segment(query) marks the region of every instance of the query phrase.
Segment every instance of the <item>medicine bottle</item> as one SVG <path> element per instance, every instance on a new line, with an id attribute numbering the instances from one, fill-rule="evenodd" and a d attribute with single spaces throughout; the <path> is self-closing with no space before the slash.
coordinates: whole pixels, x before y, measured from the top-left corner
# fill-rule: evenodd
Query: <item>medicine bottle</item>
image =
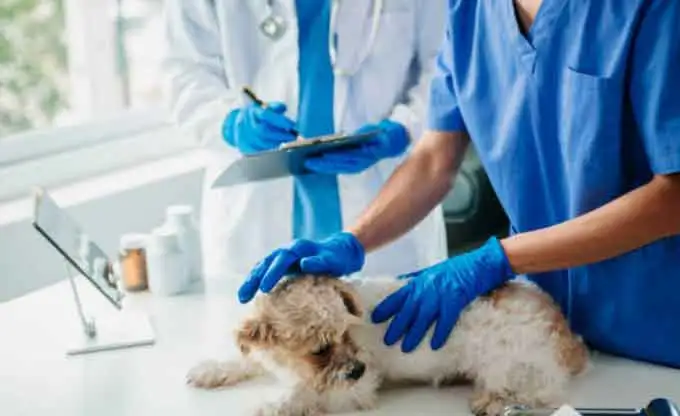
<path id="1" fill-rule="evenodd" d="M 202 253 L 199 228 L 194 216 L 194 211 L 192 207 L 188 205 L 173 205 L 166 208 L 166 220 L 162 227 L 169 227 L 177 232 L 181 249 L 184 251 L 188 265 L 190 275 L 193 281 L 200 280 L 202 275 Z"/>
<path id="2" fill-rule="evenodd" d="M 121 236 L 119 249 L 119 260 L 122 276 L 122 282 L 124 290 L 132 292 L 146 290 L 148 287 L 147 268 L 146 253 L 146 244 L 147 236 L 143 234 L 128 234 Z"/>
<path id="3" fill-rule="evenodd" d="M 160 227 L 153 231 L 148 241 L 147 248 L 147 263 L 149 290 L 153 293 L 164 296 L 170 296 L 178 294 L 185 291 L 189 285 L 191 277 L 184 253 L 181 248 L 178 234 L 174 229 L 167 227 Z"/>

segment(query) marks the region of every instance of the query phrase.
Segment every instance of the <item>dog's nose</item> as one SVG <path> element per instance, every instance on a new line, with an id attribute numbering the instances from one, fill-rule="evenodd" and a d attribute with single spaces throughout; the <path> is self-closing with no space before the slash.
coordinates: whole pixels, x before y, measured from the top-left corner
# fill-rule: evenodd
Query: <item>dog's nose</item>
<path id="1" fill-rule="evenodd" d="M 352 365 L 352 366 L 351 370 L 347 373 L 347 378 L 351 380 L 356 380 L 360 379 L 363 375 L 365 371 L 366 367 L 364 363 L 360 361 L 355 361 Z"/>

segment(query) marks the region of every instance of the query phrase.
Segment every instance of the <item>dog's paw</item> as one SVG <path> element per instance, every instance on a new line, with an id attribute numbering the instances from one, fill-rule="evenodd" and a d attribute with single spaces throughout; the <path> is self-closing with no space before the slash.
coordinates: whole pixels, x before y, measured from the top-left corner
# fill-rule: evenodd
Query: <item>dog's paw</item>
<path id="1" fill-rule="evenodd" d="M 366 400 L 357 401 L 356 406 L 357 409 L 362 411 L 373 410 L 377 408 L 377 402 L 378 401 L 373 398 L 372 399 Z"/>
<path id="2" fill-rule="evenodd" d="M 202 361 L 189 370 L 186 379 L 187 383 L 195 387 L 204 388 L 215 388 L 223 385 L 224 375 L 218 361 L 210 360 Z"/>
<path id="3" fill-rule="evenodd" d="M 476 391 L 471 398 L 469 402 L 469 406 L 472 413 L 477 416 L 502 416 L 504 413 L 506 408 L 510 403 L 508 399 L 497 394 L 485 391 Z"/>
<path id="4" fill-rule="evenodd" d="M 284 402 L 270 402 L 272 403 L 267 403 L 262 406 L 255 412 L 255 416 L 320 416 L 323 414 L 317 409 L 303 409 L 288 405 Z"/>
<path id="5" fill-rule="evenodd" d="M 253 416 L 283 416 L 282 410 L 280 406 L 274 403 L 267 403 L 257 409 Z"/>
<path id="6" fill-rule="evenodd" d="M 228 386 L 236 384 L 244 379 L 244 375 L 239 367 L 237 363 L 224 363 L 214 360 L 206 360 L 193 367 L 188 373 L 186 379 L 187 383 L 195 387 L 209 389 Z"/>

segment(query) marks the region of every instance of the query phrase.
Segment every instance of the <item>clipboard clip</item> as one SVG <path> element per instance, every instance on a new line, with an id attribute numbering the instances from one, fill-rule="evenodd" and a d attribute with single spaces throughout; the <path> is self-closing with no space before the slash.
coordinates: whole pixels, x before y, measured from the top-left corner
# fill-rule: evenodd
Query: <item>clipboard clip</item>
<path id="1" fill-rule="evenodd" d="M 347 136 L 344 132 L 337 133 L 323 136 L 318 136 L 313 138 L 307 139 L 303 139 L 285 143 L 281 144 L 279 148 L 280 150 L 284 150 L 304 147 L 309 146 L 313 146 L 325 143 L 332 143 L 332 142 L 345 140 Z M 376 135 L 380 132 L 379 128 L 374 130 L 366 131 L 359 134 L 354 137 L 371 136 Z"/>

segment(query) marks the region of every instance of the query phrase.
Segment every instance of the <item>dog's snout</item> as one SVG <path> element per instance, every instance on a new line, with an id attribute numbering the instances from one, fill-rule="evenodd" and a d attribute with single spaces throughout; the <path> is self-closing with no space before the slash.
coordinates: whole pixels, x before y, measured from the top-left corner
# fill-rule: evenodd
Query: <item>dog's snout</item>
<path id="1" fill-rule="evenodd" d="M 347 378 L 351 380 L 356 380 L 360 379 L 363 375 L 365 371 L 366 367 L 364 363 L 360 361 L 355 361 L 352 365 L 350 370 L 347 374 Z"/>

